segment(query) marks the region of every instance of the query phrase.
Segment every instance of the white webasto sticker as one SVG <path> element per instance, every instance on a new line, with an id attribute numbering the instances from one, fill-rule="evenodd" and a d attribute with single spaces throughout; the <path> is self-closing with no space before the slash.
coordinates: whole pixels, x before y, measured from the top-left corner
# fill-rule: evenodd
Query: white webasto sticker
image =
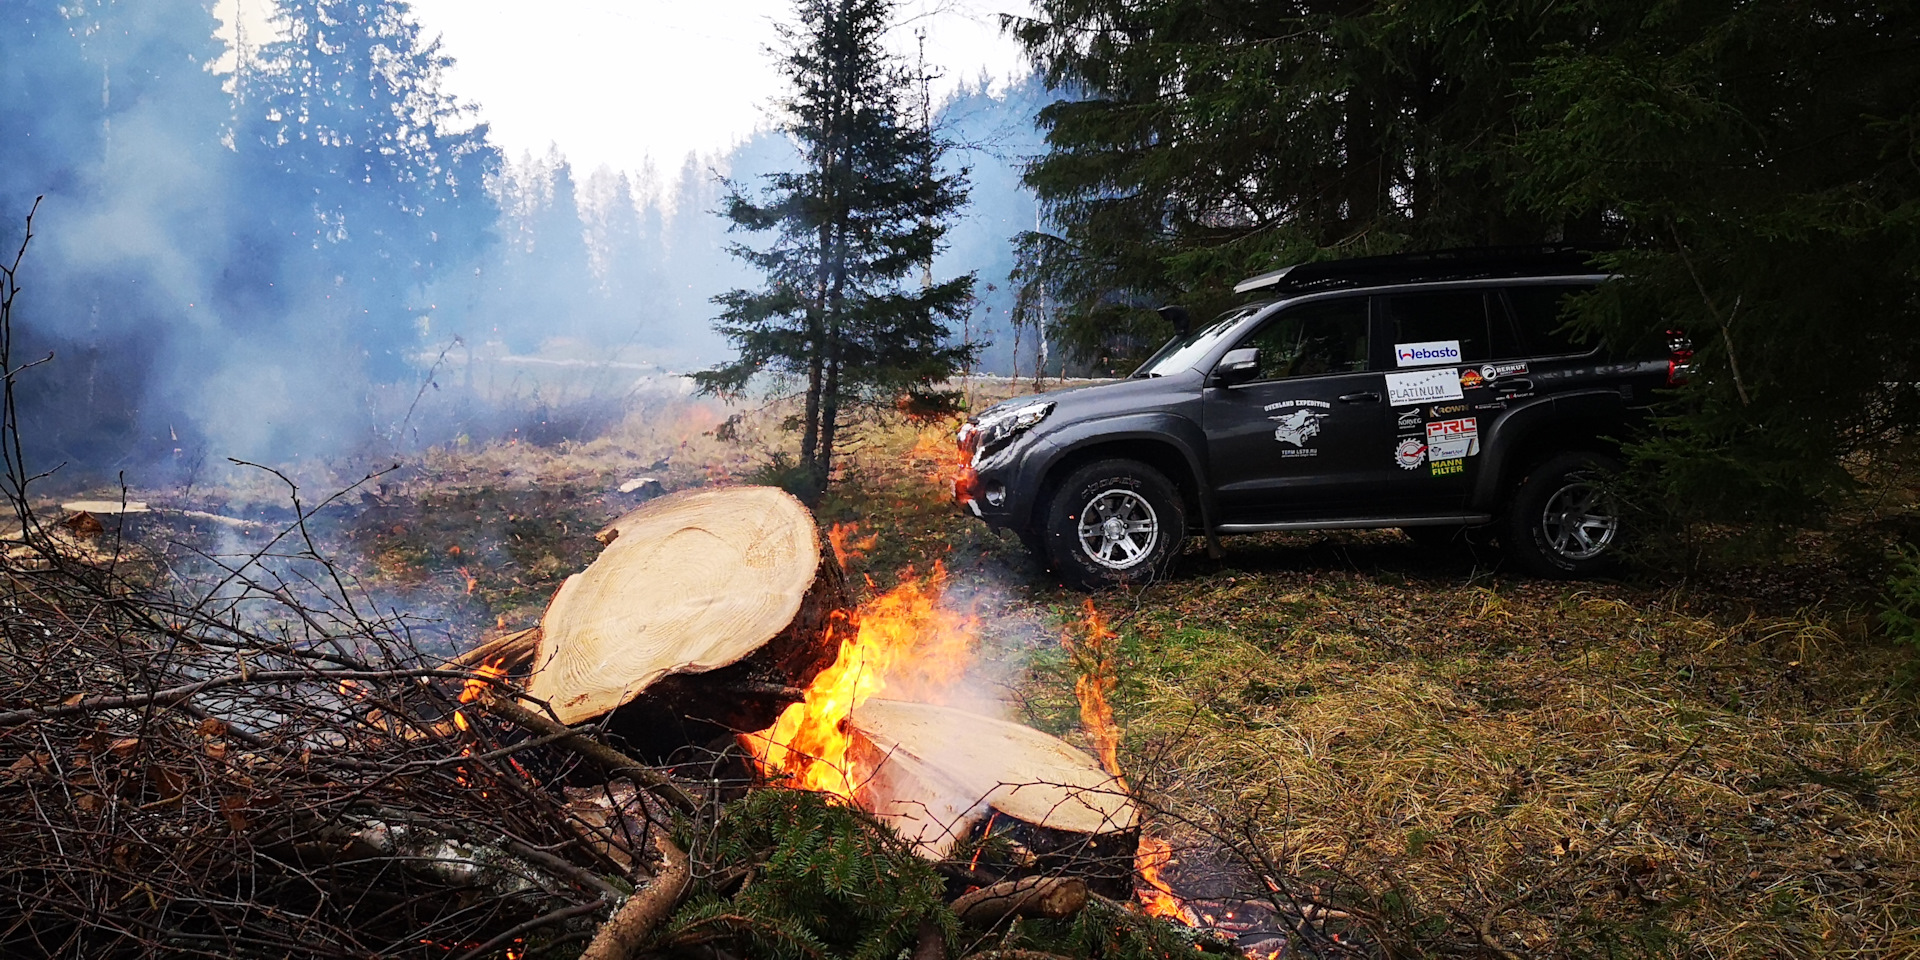
<path id="1" fill-rule="evenodd" d="M 1458 372 L 1454 367 L 1421 371 L 1385 374 L 1390 406 L 1402 406 L 1448 400 L 1458 400 L 1464 398 Z"/>
<path id="2" fill-rule="evenodd" d="M 1395 344 L 1397 367 L 1409 367 L 1459 363 L 1462 355 L 1458 340 Z"/>

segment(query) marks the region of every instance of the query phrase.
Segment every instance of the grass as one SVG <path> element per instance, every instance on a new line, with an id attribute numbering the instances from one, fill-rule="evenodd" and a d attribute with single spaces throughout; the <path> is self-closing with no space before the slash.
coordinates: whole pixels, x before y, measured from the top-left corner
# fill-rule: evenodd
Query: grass
<path id="1" fill-rule="evenodd" d="M 1920 956 L 1920 729 L 1899 675 L 1910 654 L 1871 631 L 1849 571 L 1824 562 L 1776 563 L 1691 586 L 1647 581 L 1568 584 L 1524 580 L 1489 571 L 1492 558 L 1421 550 L 1392 531 L 1234 540 L 1221 562 L 1190 549 L 1178 578 L 1132 594 L 1099 594 L 1095 605 L 1123 635 L 1115 707 L 1124 731 L 1122 765 L 1162 812 L 1155 830 L 1177 837 L 1196 866 L 1230 845 L 1268 859 L 1373 920 L 1378 946 L 1411 956 L 1487 947 L 1551 956 L 1868 957 Z M 943 557 L 960 585 L 983 578 L 1014 585 L 982 620 L 1036 618 L 1054 631 L 1074 628 L 1083 597 L 1049 584 L 1013 545 L 952 512 L 907 452 L 912 430 L 873 435 L 831 505 L 893 542 L 865 562 L 882 568 Z M 1077 738 L 1072 665 L 1046 631 L 1029 631 L 1025 645 L 986 641 L 990 655 L 1025 657 L 1014 695 L 1034 725 Z"/>
<path id="2" fill-rule="evenodd" d="M 1150 829 L 1180 843 L 1182 882 L 1258 885 L 1235 851 L 1353 912 L 1376 946 L 1406 956 L 1470 953 L 1581 957 L 1920 956 L 1920 725 L 1900 675 L 1911 655 L 1872 629 L 1858 568 L 1829 560 L 1810 542 L 1796 562 L 1772 562 L 1692 580 L 1560 584 L 1508 577 L 1483 556 L 1418 549 L 1392 531 L 1233 540 L 1223 561 L 1191 549 L 1174 581 L 1092 599 L 1122 637 L 1114 697 L 1126 772 L 1159 813 Z M 627 477 L 658 476 L 669 490 L 744 477 L 790 446 L 775 409 L 745 412 L 727 442 L 714 429 L 738 411 L 694 403 L 639 410 L 605 436 L 583 443 L 440 449 L 347 527 L 363 572 L 383 582 L 457 594 L 477 625 L 510 628 L 532 624 L 557 582 L 592 558 L 594 530 L 637 502 L 614 489 Z M 982 623 L 981 667 L 1029 723 L 1080 741 L 1073 667 L 1058 638 L 1081 622 L 1083 597 L 1052 584 L 1010 538 L 997 537 L 947 504 L 938 448 L 916 441 L 951 429 L 892 423 L 862 429 L 819 516 L 879 537 L 851 566 L 876 590 L 939 562 Z"/>

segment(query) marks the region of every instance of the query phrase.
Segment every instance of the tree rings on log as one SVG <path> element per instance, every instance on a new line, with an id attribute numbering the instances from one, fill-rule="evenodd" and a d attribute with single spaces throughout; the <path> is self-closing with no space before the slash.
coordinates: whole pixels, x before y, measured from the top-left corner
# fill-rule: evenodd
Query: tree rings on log
<path id="1" fill-rule="evenodd" d="M 615 521 L 598 536 L 609 546 L 586 570 L 566 579 L 543 616 L 527 688 L 531 696 L 548 702 L 560 721 L 571 724 L 611 712 L 645 692 L 656 700 L 655 685 L 671 675 L 699 675 L 728 668 L 724 679 L 803 684 L 833 659 L 826 634 L 831 615 L 846 606 L 844 575 L 822 546 L 812 514 L 793 496 L 771 487 L 745 486 L 692 490 L 657 499 Z M 674 691 L 672 707 L 699 715 L 742 712 L 721 702 L 730 699 L 751 705 L 755 700 L 723 694 L 689 678 Z M 766 704 L 764 726 L 783 704 Z"/>
<path id="2" fill-rule="evenodd" d="M 944 857 L 953 844 L 995 813 L 1056 833 L 1089 836 L 1129 832 L 1139 817 L 1123 781 L 1107 773 L 1091 756 L 1051 736 L 1023 725 L 937 705 L 872 698 L 855 709 L 850 719 L 857 768 L 870 772 L 860 787 L 860 801 L 928 856 Z"/>

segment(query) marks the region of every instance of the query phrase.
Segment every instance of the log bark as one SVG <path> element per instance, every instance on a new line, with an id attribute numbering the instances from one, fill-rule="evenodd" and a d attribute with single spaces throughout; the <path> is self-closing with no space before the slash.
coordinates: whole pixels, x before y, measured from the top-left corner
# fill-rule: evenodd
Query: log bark
<path id="1" fill-rule="evenodd" d="M 966 894 L 953 902 L 952 909 L 965 922 L 981 927 L 990 928 L 1010 917 L 1058 919 L 1074 916 L 1087 906 L 1089 892 L 1085 880 L 1075 877 L 1028 877 L 1023 879 L 998 883 Z"/>

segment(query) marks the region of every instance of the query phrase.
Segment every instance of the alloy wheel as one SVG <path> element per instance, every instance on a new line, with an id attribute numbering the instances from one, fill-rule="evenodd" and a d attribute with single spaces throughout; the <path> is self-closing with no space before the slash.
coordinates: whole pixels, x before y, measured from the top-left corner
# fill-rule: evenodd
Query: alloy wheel
<path id="1" fill-rule="evenodd" d="M 1542 513 L 1541 522 L 1546 545 L 1564 559 L 1575 561 L 1588 560 L 1601 554 L 1613 543 L 1619 531 L 1620 520 L 1612 498 L 1601 486 L 1589 480 L 1571 479 L 1548 499 Z"/>
<path id="2" fill-rule="evenodd" d="M 1078 517 L 1077 533 L 1081 549 L 1096 563 L 1111 570 L 1125 570 L 1146 561 L 1151 555 L 1160 535 L 1158 516 L 1149 502 L 1136 491 L 1114 487 L 1092 496 Z"/>

